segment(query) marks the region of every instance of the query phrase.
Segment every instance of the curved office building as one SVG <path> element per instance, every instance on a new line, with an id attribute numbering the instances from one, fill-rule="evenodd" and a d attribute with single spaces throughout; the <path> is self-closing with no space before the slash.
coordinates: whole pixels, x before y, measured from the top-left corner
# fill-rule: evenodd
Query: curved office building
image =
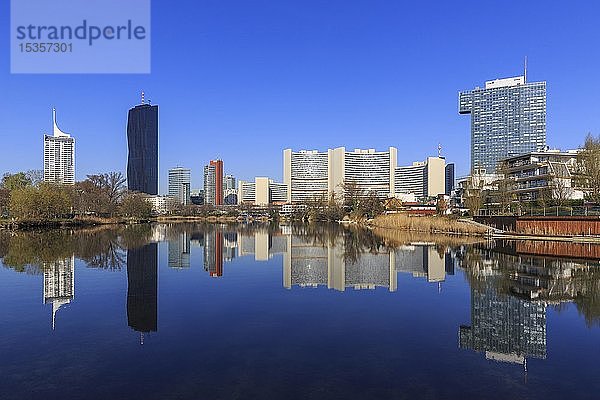
<path id="1" fill-rule="evenodd" d="M 328 190 L 328 168 L 329 164 L 327 152 L 319 152 L 315 150 L 294 152 L 289 148 L 284 151 L 284 183 L 287 184 L 287 196 L 288 202 L 302 203 L 327 194 Z"/>

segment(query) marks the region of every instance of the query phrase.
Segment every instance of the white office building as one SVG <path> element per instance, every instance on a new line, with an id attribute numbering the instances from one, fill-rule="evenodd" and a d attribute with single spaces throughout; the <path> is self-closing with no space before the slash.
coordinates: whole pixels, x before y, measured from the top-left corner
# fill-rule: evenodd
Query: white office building
<path id="1" fill-rule="evenodd" d="M 191 192 L 190 188 L 191 170 L 187 168 L 179 167 L 168 170 L 168 190 L 169 196 L 178 200 L 181 204 L 186 206 L 191 204 Z"/>
<path id="2" fill-rule="evenodd" d="M 341 199 L 344 183 L 355 183 L 359 191 L 364 194 L 374 193 L 381 198 L 386 198 L 394 195 L 395 182 L 395 170 L 397 163 L 397 148 L 391 147 L 386 151 L 377 151 L 373 149 L 357 149 L 347 152 L 344 146 L 323 152 L 315 150 L 302 150 L 294 153 L 291 149 L 284 150 L 284 182 L 287 186 L 287 198 L 289 203 L 301 203 L 335 193 Z"/>
<path id="3" fill-rule="evenodd" d="M 53 108 L 53 136 L 44 134 L 44 182 L 59 184 L 75 184 L 75 139 L 71 135 L 60 130 L 57 125 L 56 116 L 56 110 Z"/>
<path id="4" fill-rule="evenodd" d="M 286 184 L 273 181 L 267 177 L 255 177 L 254 182 L 242 181 L 238 181 L 238 204 L 247 204 L 263 206 L 271 204 L 282 204 L 286 202 L 288 197 L 287 186 Z"/>
<path id="5" fill-rule="evenodd" d="M 320 152 L 316 150 L 302 150 L 298 152 L 294 152 L 290 149 L 286 149 L 283 154 L 284 156 L 284 182 L 287 186 L 287 202 L 302 203 L 320 197 L 328 193 L 328 174 L 329 156 L 328 152 Z"/>
<path id="6" fill-rule="evenodd" d="M 408 166 L 400 166 L 395 169 L 395 191 L 396 197 L 401 194 L 414 194 L 416 198 L 429 197 L 433 197 L 446 193 L 446 182 L 445 159 L 442 157 L 428 157 L 424 162 L 413 162 L 413 164 Z"/>

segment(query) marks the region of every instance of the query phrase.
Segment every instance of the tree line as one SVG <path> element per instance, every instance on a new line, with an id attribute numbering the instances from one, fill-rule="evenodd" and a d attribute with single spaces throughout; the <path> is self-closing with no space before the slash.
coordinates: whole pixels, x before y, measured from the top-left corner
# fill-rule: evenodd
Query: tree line
<path id="1" fill-rule="evenodd" d="M 91 175 L 87 175 L 86 179 L 71 185 L 52 184 L 43 181 L 41 171 L 30 171 L 11 174 L 6 172 L 0 182 L 0 217 L 27 221 L 69 219 L 79 216 L 89 216 L 105 218 L 132 218 L 141 219 L 151 217 L 152 207 L 144 198 L 143 194 L 128 191 L 125 186 L 125 178 L 121 172 L 113 172 Z"/>

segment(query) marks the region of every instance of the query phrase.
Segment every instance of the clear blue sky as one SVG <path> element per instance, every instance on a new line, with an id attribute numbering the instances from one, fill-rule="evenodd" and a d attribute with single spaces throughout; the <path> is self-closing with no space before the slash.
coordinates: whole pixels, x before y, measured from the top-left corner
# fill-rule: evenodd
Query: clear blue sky
<path id="1" fill-rule="evenodd" d="M 258 176 L 282 177 L 282 149 L 324 149 L 335 146 L 384 148 L 398 146 L 400 165 L 434 155 L 439 141 L 449 162 L 456 162 L 458 176 L 468 172 L 470 136 L 469 117 L 457 114 L 457 92 L 483 84 L 485 80 L 522 74 L 524 55 L 529 58 L 528 79 L 548 81 L 548 142 L 551 147 L 570 148 L 579 146 L 588 132 L 600 134 L 600 6 L 598 2 L 498 1 L 438 1 L 410 2 L 366 0 L 303 1 L 195 0 L 172 1 L 154 0 L 152 6 L 152 73 L 148 75 L 10 75 L 8 27 L 0 37 L 0 172 L 42 168 L 42 134 L 51 130 L 51 107 L 57 107 L 59 126 L 77 138 L 77 179 L 94 172 L 125 171 L 127 154 L 125 133 L 127 110 L 138 102 L 141 89 L 160 109 L 160 190 L 165 193 L 167 168 L 178 165 L 192 168 L 192 188 L 202 187 L 202 166 L 212 158 L 223 158 L 226 172 L 243 179 Z M 9 1 L 3 1 L 0 7 L 0 26 L 9 27 Z"/>

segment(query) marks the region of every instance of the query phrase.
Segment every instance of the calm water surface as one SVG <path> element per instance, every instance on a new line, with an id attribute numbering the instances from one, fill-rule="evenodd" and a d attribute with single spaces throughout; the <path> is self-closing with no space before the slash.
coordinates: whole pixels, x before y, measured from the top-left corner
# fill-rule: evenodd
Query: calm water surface
<path id="1" fill-rule="evenodd" d="M 401 236 L 381 237 L 369 232 L 322 226 L 308 228 L 181 225 L 154 225 L 71 232 L 67 231 L 0 233 L 0 399 L 369 399 L 382 398 L 405 399 L 600 399 L 600 248 L 592 245 L 566 245 L 544 242 L 464 243 L 448 239 Z"/>

